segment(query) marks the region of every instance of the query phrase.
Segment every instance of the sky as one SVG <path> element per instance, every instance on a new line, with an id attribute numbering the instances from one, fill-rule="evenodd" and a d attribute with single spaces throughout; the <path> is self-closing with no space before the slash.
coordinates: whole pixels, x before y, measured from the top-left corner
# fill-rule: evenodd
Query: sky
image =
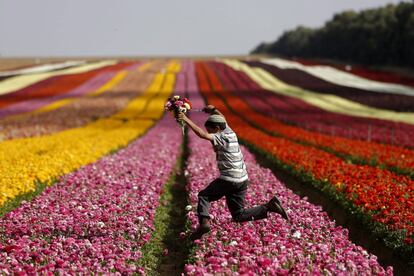
<path id="1" fill-rule="evenodd" d="M 351 9 L 358 11 L 401 1 L 393 0 L 291 0 L 287 1 L 273 0 L 145 0 L 0 0 L 0 56 L 6 57 L 17 56 L 36 56 L 40 57 L 69 56 L 196 56 L 243 55 L 247 54 L 260 43 L 274 41 L 285 31 L 300 25 L 311 27 L 320 27 L 336 13 Z"/>

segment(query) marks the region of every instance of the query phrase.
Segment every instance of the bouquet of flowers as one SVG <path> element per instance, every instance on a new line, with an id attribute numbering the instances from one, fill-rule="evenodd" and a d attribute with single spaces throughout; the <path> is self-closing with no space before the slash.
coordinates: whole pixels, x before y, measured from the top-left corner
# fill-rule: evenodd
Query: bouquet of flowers
<path id="1" fill-rule="evenodd" d="M 192 107 L 192 105 L 190 101 L 186 98 L 181 98 L 178 94 L 174 96 L 169 98 L 168 99 L 164 106 L 165 110 L 166 110 L 172 113 L 175 118 L 177 118 L 179 112 L 187 113 Z M 180 125 L 182 129 L 183 134 L 184 136 L 185 127 L 185 123 L 176 119 L 177 121 Z"/>

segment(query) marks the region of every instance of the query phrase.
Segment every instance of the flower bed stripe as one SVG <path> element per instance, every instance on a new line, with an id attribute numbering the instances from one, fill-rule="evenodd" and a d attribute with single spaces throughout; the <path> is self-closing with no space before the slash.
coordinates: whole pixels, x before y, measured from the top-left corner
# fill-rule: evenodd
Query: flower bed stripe
<path id="1" fill-rule="evenodd" d="M 52 77 L 11 93 L 0 95 L 0 108 L 4 108 L 19 103 L 23 101 L 27 101 L 47 98 L 60 95 L 65 94 L 81 85 L 92 78 L 101 73 L 114 70 L 118 71 L 131 65 L 131 63 L 122 63 L 105 67 L 78 74 L 61 75 Z"/>
<path id="2" fill-rule="evenodd" d="M 297 98 L 302 100 L 310 104 L 331 112 L 355 116 L 388 120 L 398 122 L 403 122 L 409 124 L 414 124 L 414 113 L 406 113 L 373 108 L 356 103 L 339 97 L 334 95 L 324 95 L 304 90 L 294 86 L 288 85 L 275 78 L 269 73 L 259 68 L 252 68 L 247 65 L 235 60 L 224 60 L 225 63 L 233 68 L 244 72 L 264 89 L 280 94 Z"/>
<path id="3" fill-rule="evenodd" d="M 403 73 L 392 72 L 388 71 L 378 70 L 369 69 L 364 67 L 353 64 L 354 65 L 341 65 L 333 63 L 319 62 L 297 58 L 296 61 L 306 66 L 311 65 L 311 66 L 316 65 L 327 65 L 346 72 L 351 73 L 358 76 L 363 78 L 386 83 L 392 83 L 414 87 L 414 78 L 407 76 Z"/>
<path id="4" fill-rule="evenodd" d="M 412 246 L 407 245 L 413 243 L 414 223 L 414 181 L 405 176 L 396 175 L 386 170 L 367 166 L 351 164 L 331 154 L 314 148 L 301 145 L 282 138 L 271 136 L 249 125 L 237 115 L 233 114 L 217 95 L 209 90 L 202 90 L 209 101 L 219 109 L 224 111 L 233 128 L 238 134 L 239 138 L 269 153 L 294 174 L 299 175 L 323 191 L 328 192 L 332 191 L 336 196 L 336 200 L 345 197 L 347 201 L 342 203 L 353 211 L 352 206 L 357 206 L 360 213 L 367 215 L 380 224 L 370 223 L 382 235 L 388 235 L 387 238 L 394 248 L 407 248 L 411 252 L 410 258 L 414 256 Z M 197 73 L 201 74 L 204 69 L 214 91 L 222 90 L 221 85 L 215 75 L 201 63 L 197 68 Z M 386 225 L 383 230 L 377 225 Z M 387 231 L 397 231 L 392 233 Z"/>
<path id="5" fill-rule="evenodd" d="M 121 72 L 102 87 L 91 94 L 84 97 L 77 98 L 76 100 L 70 99 L 61 100 L 47 106 L 43 109 L 37 110 L 29 114 L 23 114 L 19 116 L 9 117 L 1 121 L 0 134 L 3 134 L 3 140 L 7 139 L 36 136 L 50 134 L 67 129 L 84 125 L 97 119 L 109 116 L 122 109 L 138 93 L 142 93 L 149 84 L 155 73 L 148 73 L 149 65 L 148 66 L 144 65 L 137 71 L 126 74 L 126 72 Z M 154 70 L 161 68 L 164 63 L 154 64 Z M 68 117 L 74 118 L 67 121 Z"/>
<path id="6" fill-rule="evenodd" d="M 18 76 L 6 79 L 0 83 L 0 95 L 10 93 L 28 86 L 49 78 L 63 75 L 76 74 L 83 73 L 89 71 L 116 64 L 117 62 L 113 60 L 109 60 L 107 61 L 101 61 L 88 64 L 77 67 L 54 72 L 41 73 L 24 76 Z"/>
<path id="7" fill-rule="evenodd" d="M 96 273 L 129 275 L 135 273 L 144 274 L 144 268 L 137 265 L 142 256 L 141 247 L 149 241 L 152 232 L 155 212 L 159 204 L 159 197 L 163 187 L 172 173 L 180 152 L 181 134 L 180 129 L 171 127 L 171 119 L 165 116 L 162 120 L 144 136 L 132 143 L 126 148 L 113 155 L 105 157 L 96 162 L 83 167 L 77 171 L 65 176 L 55 185 L 47 189 L 39 196 L 30 202 L 23 203 L 21 207 L 9 213 L 0 220 L 0 273 L 5 274 L 92 274 Z M 142 134 L 147 128 L 146 112 L 135 119 L 134 128 L 140 128 Z"/>
<path id="8" fill-rule="evenodd" d="M 330 66 L 305 66 L 297 62 L 285 60 L 277 58 L 273 58 L 271 59 L 263 59 L 262 62 L 269 64 L 278 66 L 279 68 L 288 69 L 296 69 L 304 71 L 310 74 L 329 82 L 340 85 L 357 88 L 365 89 L 376 92 L 381 93 L 385 92 L 390 93 L 403 95 L 414 96 L 414 88 L 407 86 L 396 84 L 384 83 L 371 80 L 359 77 L 354 75 L 337 69 Z"/>
<path id="9" fill-rule="evenodd" d="M 2 59 L 2 61 L 6 61 L 0 64 L 0 72 L 4 72 L 8 71 L 15 70 L 23 69 L 37 66 L 38 65 L 45 64 L 45 62 L 41 62 L 39 59 L 39 63 L 34 62 L 36 61 L 30 60 L 21 60 L 15 59 L 11 58 L 13 59 Z"/>
<path id="10" fill-rule="evenodd" d="M 274 65 L 260 62 L 245 62 L 250 66 L 264 69 L 280 80 L 288 84 L 297 86 L 303 89 L 323 94 L 332 94 L 359 103 L 372 107 L 391 110 L 401 112 L 414 112 L 414 97 L 412 96 L 398 94 L 373 92 L 366 89 L 356 88 L 344 86 L 329 82 L 314 76 L 304 71 L 297 69 L 282 69 Z"/>
<path id="11" fill-rule="evenodd" d="M 103 85 L 94 91 L 88 91 L 92 93 L 86 96 L 94 96 L 99 95 L 109 90 L 114 87 L 123 80 L 125 79 L 130 72 L 126 70 L 122 70 L 124 71 L 119 72 L 115 75 Z M 73 99 L 63 99 L 48 105 L 45 107 L 40 108 L 35 110 L 32 114 L 36 114 L 50 111 L 61 107 L 75 100 Z M 64 97 L 58 97 L 61 95 L 56 95 L 56 99 L 62 98 L 66 98 L 67 94 L 65 94 Z M 51 97 L 47 99 L 50 100 Z"/>
<path id="12" fill-rule="evenodd" d="M 16 114 L 24 116 L 48 111 L 56 109 L 73 101 L 72 97 L 79 97 L 89 93 L 89 94 L 94 95 L 94 93 L 98 92 L 98 94 L 104 92 L 114 86 L 126 76 L 127 70 L 122 72 L 120 70 L 116 71 L 109 71 L 101 73 L 87 81 L 80 86 L 66 93 L 60 94 L 60 93 L 44 97 L 27 99 L 0 109 L 0 118 L 3 117 Z M 56 86 L 60 86 L 58 82 Z M 20 113 L 27 113 L 25 114 L 18 114 Z"/>
<path id="13" fill-rule="evenodd" d="M 392 267 L 388 267 L 386 271 L 379 265 L 375 257 L 349 241 L 347 230 L 336 226 L 321 209 L 300 198 L 285 187 L 269 170 L 258 166 L 253 157 L 246 149 L 242 147 L 250 178 L 250 186 L 246 197 L 247 205 L 251 205 L 266 202 L 272 195 L 277 194 L 288 209 L 292 224 L 286 223 L 279 215 L 271 215 L 267 220 L 243 223 L 243 224 L 232 222 L 223 199 L 212 205 L 211 212 L 214 218 L 212 222 L 212 231 L 197 242 L 193 257 L 193 262 L 186 266 L 185 271 L 188 275 L 232 275 L 236 273 L 250 275 L 323 274 L 335 274 L 339 275 L 354 274 L 382 274 L 392 275 Z M 197 192 L 200 190 L 218 175 L 215 163 L 215 157 L 210 144 L 190 133 L 189 137 L 190 149 L 198 149 L 192 151 L 188 161 L 187 171 L 189 178 L 188 188 L 190 195 L 190 202 L 194 207 L 197 203 Z M 193 93 L 189 95 L 193 104 L 202 106 L 202 101 L 199 95 Z M 192 115 L 192 119 L 199 124 L 203 124 L 206 117 L 199 113 Z M 189 212 L 189 218 L 195 227 L 197 222 L 197 218 L 194 212 Z M 200 77 L 200 88 L 206 89 L 205 78 Z M 204 91 L 206 96 L 211 93 L 209 89 Z M 233 121 L 229 124 L 233 127 Z"/>
<path id="14" fill-rule="evenodd" d="M 115 74 L 115 72 L 104 72 L 90 79 L 80 86 L 67 93 L 46 98 L 37 99 L 33 100 L 27 100 L 14 104 L 8 106 L 0 109 L 0 118 L 4 118 L 4 117 L 18 114 L 27 113 L 40 108 L 45 105 L 63 98 L 68 98 L 73 97 L 80 96 L 89 92 L 97 89 L 105 83 L 109 81 Z"/>
<path id="15" fill-rule="evenodd" d="M 123 69 L 126 71 L 132 71 L 136 70 L 137 65 L 142 65 L 139 63 L 130 65 L 126 64 L 120 64 L 117 66 L 113 66 L 92 72 L 91 78 L 79 86 L 69 91 L 62 94 L 52 95 L 48 97 L 32 98 L 10 105 L 0 109 L 0 119 L 7 116 L 30 112 L 36 110 L 36 113 L 53 110 L 73 101 L 73 98 L 80 97 L 89 94 L 93 95 L 102 93 L 111 87 L 111 83 L 112 82 L 118 82 L 115 80 L 111 80 L 116 73 Z M 62 84 L 59 80 L 56 85 L 55 90 L 62 90 Z M 93 76 L 94 72 L 97 75 Z M 110 79 L 110 83 L 107 83 Z"/>
<path id="16" fill-rule="evenodd" d="M 110 151 L 124 146 L 137 136 L 142 134 L 158 120 L 163 113 L 163 102 L 173 90 L 174 86 L 175 74 L 166 72 L 165 74 L 159 73 L 144 94 L 131 101 L 124 109 L 110 117 L 98 120 L 85 126 L 64 131 L 51 135 L 0 142 L 0 205 L 16 196 L 29 192 L 34 189 L 36 181 L 50 183 L 54 178 L 72 171 L 83 165 L 93 162 Z"/>
<path id="17" fill-rule="evenodd" d="M 48 72 L 56 70 L 66 69 L 66 68 L 84 64 L 87 61 L 65 61 L 65 62 L 46 64 L 32 66 L 20 69 L 11 70 L 5 71 L 0 71 L 0 77 L 6 77 L 18 75 L 30 74 Z"/>
<path id="18" fill-rule="evenodd" d="M 228 92 L 223 92 L 219 94 L 227 103 L 231 103 L 232 109 L 240 111 L 247 120 L 256 124 L 263 129 L 293 140 L 294 141 L 301 142 L 327 150 L 354 160 L 363 162 L 367 164 L 371 163 L 378 166 L 385 166 L 393 169 L 398 172 L 406 173 L 414 177 L 414 151 L 399 147 L 370 142 L 361 141 L 321 134 L 309 131 L 296 127 L 287 125 L 269 116 L 274 113 L 276 109 L 266 110 L 265 115 L 256 112 L 253 108 L 254 104 L 252 92 L 247 90 L 243 91 L 235 88 L 231 89 L 232 84 L 225 74 L 230 70 L 237 75 L 233 79 L 234 82 L 242 82 L 236 71 L 220 63 L 208 62 L 209 68 L 214 68 L 217 75 Z M 255 108 L 260 109 L 260 107 Z"/>

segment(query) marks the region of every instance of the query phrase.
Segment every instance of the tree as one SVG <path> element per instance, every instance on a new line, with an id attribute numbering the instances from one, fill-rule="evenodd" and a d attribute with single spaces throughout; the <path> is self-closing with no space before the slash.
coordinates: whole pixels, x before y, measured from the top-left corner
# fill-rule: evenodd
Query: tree
<path id="1" fill-rule="evenodd" d="M 337 59 L 343 61 L 370 64 L 414 66 L 414 21 L 414 3 L 403 2 L 396 5 L 388 5 L 375 9 L 368 9 L 358 13 L 354 11 L 345 11 L 334 15 L 323 27 L 314 29 L 300 26 L 293 30 L 284 32 L 274 43 L 260 44 L 253 52 L 258 53 L 276 54 L 291 57 L 295 56 L 304 57 Z"/>

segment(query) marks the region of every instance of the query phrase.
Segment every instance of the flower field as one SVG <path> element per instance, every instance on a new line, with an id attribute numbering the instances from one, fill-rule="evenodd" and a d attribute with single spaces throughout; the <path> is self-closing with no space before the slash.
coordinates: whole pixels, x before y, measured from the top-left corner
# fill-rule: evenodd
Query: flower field
<path id="1" fill-rule="evenodd" d="M 375 109 L 357 104 L 334 95 L 321 95 L 318 93 L 314 93 L 281 83 L 278 79 L 272 77 L 270 73 L 259 68 L 248 67 L 233 61 L 229 65 L 236 70 L 240 69 L 244 73 L 256 81 L 260 88 L 258 88 L 273 92 L 274 95 L 267 93 L 265 97 L 260 97 L 268 103 L 278 107 L 276 111 L 280 110 L 278 118 L 291 124 L 299 125 L 303 128 L 310 129 L 314 131 L 327 133 L 333 136 L 342 136 L 364 140 L 373 141 L 377 141 L 383 143 L 395 144 L 412 147 L 413 143 L 411 137 L 413 133 L 412 119 L 413 113 L 401 113 Z"/>
<path id="2" fill-rule="evenodd" d="M 333 83 L 314 75 L 303 70 L 286 68 L 282 69 L 272 64 L 257 62 L 248 64 L 262 68 L 268 71 L 281 80 L 292 85 L 297 85 L 304 89 L 317 92 L 318 93 L 333 94 L 350 100 L 356 102 L 373 107 L 388 109 L 403 112 L 412 112 L 414 108 L 413 96 L 414 90 L 413 88 L 411 92 L 407 86 L 407 94 L 394 94 L 389 92 L 385 89 L 380 92 L 372 92 L 369 90 L 364 90 L 359 87 L 349 87 L 342 83 Z M 355 80 L 351 80 L 350 83 L 355 83 Z M 366 87 L 365 85 L 361 87 Z"/>
<path id="3" fill-rule="evenodd" d="M 308 175 L 313 181 L 321 182 L 334 188 L 337 193 L 345 194 L 346 199 L 351 201 L 362 209 L 362 212 L 371 215 L 374 220 L 386 224 L 391 229 L 405 231 L 405 242 L 411 245 L 412 241 L 414 219 L 413 215 L 412 193 L 413 181 L 408 177 L 391 173 L 382 169 L 365 165 L 352 164 L 325 151 L 295 143 L 285 138 L 271 135 L 254 127 L 243 121 L 243 117 L 229 112 L 228 116 L 234 129 L 239 133 L 239 137 L 271 154 L 284 164 L 289 166 L 299 174 Z M 231 111 L 219 97 L 217 91 L 224 91 L 219 94 L 226 95 L 217 76 L 201 63 L 199 67 L 199 74 L 206 74 L 201 78 L 209 78 L 209 82 L 213 87 L 204 91 L 208 100 L 223 111 Z M 272 122 L 265 122 L 266 117 L 250 113 L 244 108 L 237 109 L 237 101 L 235 110 L 240 110 L 245 117 L 262 127 L 272 128 Z"/>
<path id="4" fill-rule="evenodd" d="M 248 61 L 227 59 L 205 60 L 177 59 L 155 59 L 151 60 L 66 61 L 0 72 L 0 161 L 0 273 L 7 275 L 59 274 L 153 274 L 154 267 L 165 273 L 196 275 L 384 275 L 412 273 L 414 257 L 414 158 L 412 102 L 414 98 L 413 89 L 405 77 L 398 78 L 396 74 L 376 80 L 370 71 L 341 71 L 327 65 L 321 69 L 311 64 L 279 60 Z M 233 222 L 224 198 L 211 205 L 211 232 L 191 243 L 189 233 L 197 228 L 197 193 L 218 176 L 214 152 L 209 142 L 198 138 L 189 128 L 184 135 L 172 116 L 165 113 L 164 104 L 171 95 L 186 97 L 192 103 L 187 115 L 201 127 L 208 116 L 200 110 L 209 103 L 221 111 L 241 142 L 249 178 L 245 205 L 252 206 L 265 203 L 274 195 L 278 195 L 290 218 L 290 222 L 275 214 L 270 214 L 267 219 L 242 223 Z M 306 196 L 296 194 L 288 180 L 281 180 L 277 172 L 282 172 L 307 189 L 312 189 L 357 223 L 360 229 L 337 223 L 330 212 Z M 179 198 L 172 191 L 180 185 L 186 193 L 185 216 L 171 208 Z M 187 221 L 172 235 L 165 231 L 180 219 Z M 369 234 L 364 245 L 353 239 L 358 230 Z M 389 254 L 378 248 L 387 248 Z M 267 168 L 261 161 L 266 158 Z"/>
<path id="5" fill-rule="evenodd" d="M 292 222 L 288 223 L 280 217 L 272 217 L 265 221 L 250 222 L 239 225 L 232 222 L 229 212 L 222 212 L 225 207 L 225 201 L 219 201 L 213 208 L 212 214 L 214 218 L 213 232 L 197 244 L 198 249 L 195 253 L 195 263 L 186 266 L 185 271 L 190 275 L 199 275 L 209 273 L 231 274 L 236 271 L 242 274 L 259 274 L 282 275 L 290 273 L 307 273 L 358 274 L 362 273 L 371 274 L 393 274 L 390 267 L 386 271 L 379 265 L 375 257 L 350 242 L 347 236 L 347 230 L 336 226 L 318 206 L 313 205 L 289 191 L 269 170 L 261 167 L 256 163 L 252 154 L 243 148 L 251 183 L 251 190 L 246 199 L 248 205 L 265 203 L 275 192 L 287 208 Z M 187 171 L 190 176 L 188 189 L 190 193 L 190 201 L 193 205 L 197 205 L 197 192 L 205 186 L 206 175 L 212 181 L 218 172 L 211 170 L 215 162 L 215 157 L 208 148 L 208 143 L 201 140 L 191 133 L 189 147 L 201 149 L 189 157 Z M 189 212 L 188 216 L 194 226 L 197 218 L 194 212 Z M 200 125 L 206 119 L 198 114 L 194 118 Z M 197 100 L 202 103 L 200 96 L 193 95 L 193 103 Z"/>
<path id="6" fill-rule="evenodd" d="M 251 93 L 252 90 L 239 89 L 238 87 L 232 87 L 231 82 L 227 75 L 233 75 L 233 80 L 237 82 L 242 82 L 242 77 L 235 71 L 219 63 L 210 64 L 215 70 L 224 87 L 235 93 L 223 93 L 223 96 L 227 102 L 230 102 L 233 109 L 240 111 L 239 113 L 247 114 L 246 118 L 250 119 L 264 129 L 284 136 L 293 140 L 328 149 L 337 153 L 356 159 L 361 159 L 366 162 L 376 162 L 382 165 L 396 168 L 414 175 L 412 171 L 414 168 L 414 152 L 408 149 L 379 143 L 353 140 L 345 137 L 338 137 L 316 133 L 288 125 L 284 125 L 282 122 L 254 112 L 254 107 L 258 111 L 277 118 L 278 110 L 276 106 L 262 110 L 263 102 L 259 98 L 266 99 L 266 91 L 260 91 L 256 88 L 255 92 Z M 261 93 L 264 97 L 254 97 L 253 93 Z"/>

